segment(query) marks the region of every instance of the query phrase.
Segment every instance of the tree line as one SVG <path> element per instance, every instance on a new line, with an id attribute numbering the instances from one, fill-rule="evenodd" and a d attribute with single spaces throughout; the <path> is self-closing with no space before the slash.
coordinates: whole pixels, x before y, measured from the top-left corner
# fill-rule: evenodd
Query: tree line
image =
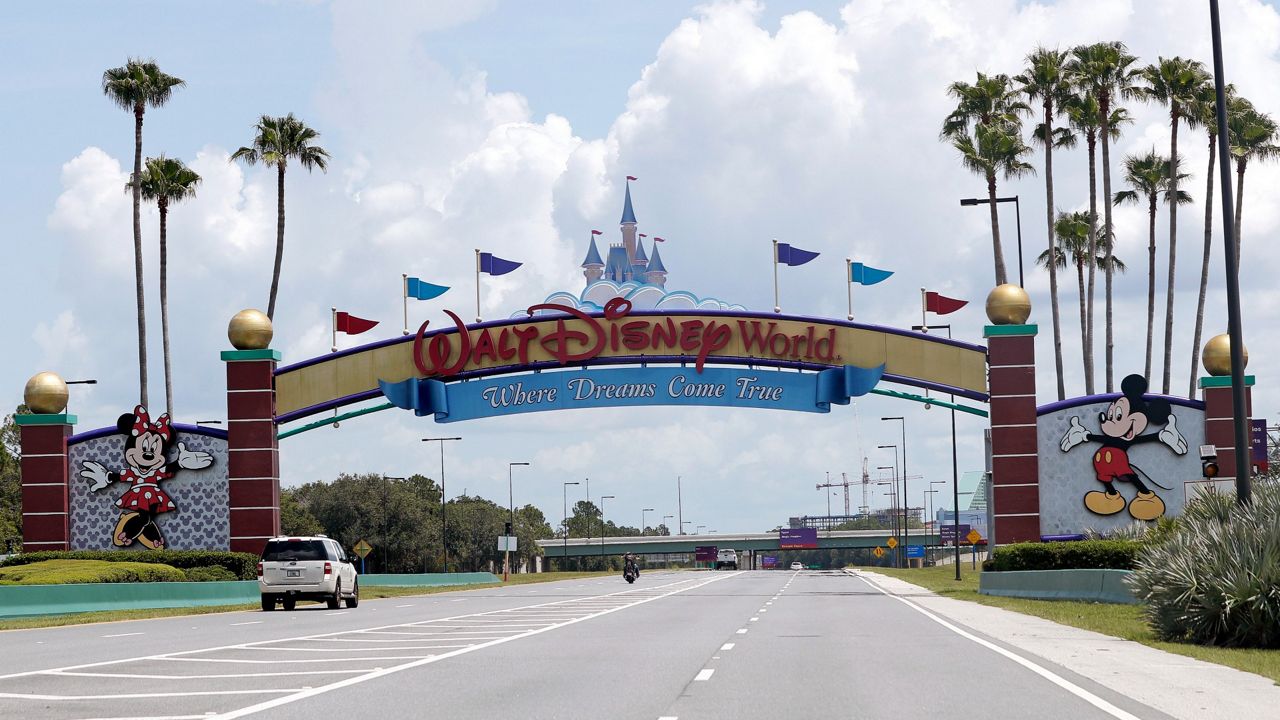
<path id="1" fill-rule="evenodd" d="M 977 73 L 974 83 L 953 82 L 947 91 L 957 104 L 944 120 L 939 138 L 959 151 L 963 166 L 987 180 L 996 284 L 1008 282 L 996 208 L 997 180 L 1011 180 L 1037 171 L 1027 158 L 1034 152 L 1024 137 L 1024 119 L 1034 120 L 1029 139 L 1043 149 L 1048 248 L 1037 261 L 1049 274 L 1058 399 L 1065 399 L 1058 271 L 1071 266 L 1076 270 L 1085 394 L 1095 394 L 1094 310 L 1098 270 L 1104 278 L 1105 392 L 1114 392 L 1114 276 L 1126 267 L 1114 253 L 1113 205 L 1143 203 L 1148 213 L 1146 375 L 1152 377 L 1157 275 L 1157 215 L 1160 201 L 1168 207 L 1162 380 L 1161 393 L 1170 394 L 1176 276 L 1178 207 L 1193 200 L 1180 186 L 1191 177 L 1182 171 L 1178 142 L 1180 127 L 1204 130 L 1208 143 L 1204 236 L 1198 300 L 1191 346 L 1191 367 L 1188 395 L 1194 398 L 1212 244 L 1214 169 L 1216 159 L 1217 109 L 1213 78 L 1201 62 L 1181 57 L 1163 58 L 1145 66 L 1118 40 L 1077 46 L 1068 50 L 1038 48 L 1027 56 L 1024 70 L 1016 75 Z M 1279 154 L 1276 123 L 1228 85 L 1226 111 L 1230 152 L 1236 175 L 1234 225 L 1236 258 L 1240 256 L 1244 177 L 1250 162 L 1270 159 Z M 1111 146 L 1132 121 L 1126 102 L 1152 102 L 1167 108 L 1171 134 L 1168 156 L 1154 149 L 1123 158 L 1123 179 L 1129 189 L 1112 192 Z M 1077 189 L 1088 198 L 1088 211 L 1063 212 L 1057 209 L 1053 176 L 1054 151 L 1076 148 L 1083 141 L 1088 161 L 1088 188 Z M 1102 181 L 1101 196 L 1096 185 L 1100 160 Z"/>
<path id="2" fill-rule="evenodd" d="M 186 83 L 180 78 L 163 72 L 153 60 L 130 58 L 125 65 L 106 70 L 102 77 L 102 92 L 114 103 L 134 115 L 134 151 L 133 168 L 124 191 L 132 196 L 132 220 L 139 369 L 139 402 L 148 407 L 147 330 L 140 211 L 142 201 L 155 202 L 159 213 L 159 285 L 166 410 L 173 417 L 174 411 L 170 363 L 170 345 L 167 298 L 167 222 L 170 206 L 195 197 L 202 177 L 179 159 L 159 155 L 143 159 L 143 124 L 147 109 L 164 107 Z M 280 117 L 262 115 L 253 127 L 254 136 L 250 145 L 241 147 L 230 156 L 230 162 L 242 161 L 249 165 L 264 164 L 277 170 L 277 225 L 275 255 L 267 308 L 267 317 L 274 318 L 283 255 L 285 226 L 285 179 L 287 166 L 292 159 L 309 171 L 315 168 L 325 171 L 330 157 L 326 150 L 315 143 L 320 134 L 290 113 Z"/>

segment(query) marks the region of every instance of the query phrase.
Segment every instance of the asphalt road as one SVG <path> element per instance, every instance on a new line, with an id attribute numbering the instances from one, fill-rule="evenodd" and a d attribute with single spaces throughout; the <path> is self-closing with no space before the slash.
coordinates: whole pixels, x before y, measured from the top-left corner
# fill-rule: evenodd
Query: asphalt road
<path id="1" fill-rule="evenodd" d="M 646 572 L 633 587 L 614 577 L 361 602 L 358 609 L 333 611 L 312 604 L 294 612 L 245 612 L 0 633 L 0 718 L 292 718 L 607 719 L 668 720 L 774 718 L 1021 720 L 1162 719 L 1166 717 L 1083 677 L 931 614 L 906 598 L 889 596 L 868 581 L 840 572 Z"/>

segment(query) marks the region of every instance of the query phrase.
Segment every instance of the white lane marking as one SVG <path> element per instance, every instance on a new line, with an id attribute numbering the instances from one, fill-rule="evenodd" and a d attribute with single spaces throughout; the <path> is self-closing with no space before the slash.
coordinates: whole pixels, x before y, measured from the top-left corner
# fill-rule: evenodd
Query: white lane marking
<path id="1" fill-rule="evenodd" d="M 240 626 L 258 624 L 262 624 L 263 621 L 248 621 L 246 622 L 233 623 L 229 626 Z"/>
<path id="2" fill-rule="evenodd" d="M 645 590 L 649 592 L 665 587 L 685 585 L 659 594 L 641 596 L 633 603 L 567 620 L 555 625 L 528 631 L 505 638 L 482 643 L 376 671 L 291 695 L 270 700 L 229 712 L 219 716 L 223 720 L 231 720 L 267 710 L 331 691 L 347 687 L 394 673 L 434 663 L 442 660 L 557 629 L 633 607 L 704 586 L 722 579 L 736 576 L 738 572 L 728 575 L 713 577 L 691 585 L 689 580 L 678 581 Z"/>
<path id="3" fill-rule="evenodd" d="M 112 634 L 100 636 L 103 638 L 114 638 L 132 636 L 140 635 L 145 634 L 142 632 L 131 632 L 133 633 L 128 633 Z"/>
<path id="4" fill-rule="evenodd" d="M 846 571 L 852 576 L 864 581 L 883 594 L 906 605 L 953 632 L 1017 663 L 1106 713 L 1119 720 L 1140 720 L 1138 717 L 1112 704 L 1082 687 L 1023 657 L 1000 646 L 978 637 L 957 626 L 910 600 L 890 593 L 868 578 Z"/>
<path id="5" fill-rule="evenodd" d="M 176 693 L 144 693 L 70 696 L 11 693 L 0 693 L 0 698 L 11 699 L 42 700 L 104 700 L 204 696 L 259 694 L 286 693 L 297 692 L 301 689 L 262 689 L 256 690 L 191 691 Z"/>
<path id="6" fill-rule="evenodd" d="M 735 632 L 738 634 L 745 634 L 749 631 L 745 628 L 741 628 L 743 629 L 739 629 Z"/>
<path id="7" fill-rule="evenodd" d="M 735 643 L 724 643 L 720 649 L 723 651 L 731 650 L 735 647 Z"/>
<path id="8" fill-rule="evenodd" d="M 706 668 L 699 671 L 699 673 L 695 676 L 694 681 L 706 681 L 711 678 L 715 671 L 714 669 Z"/>

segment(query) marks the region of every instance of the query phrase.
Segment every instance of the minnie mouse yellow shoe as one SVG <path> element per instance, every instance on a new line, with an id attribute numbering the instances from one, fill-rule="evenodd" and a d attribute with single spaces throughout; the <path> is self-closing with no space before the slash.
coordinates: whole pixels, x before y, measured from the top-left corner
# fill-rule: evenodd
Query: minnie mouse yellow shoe
<path id="1" fill-rule="evenodd" d="M 1084 497 L 1084 503 L 1087 509 L 1098 515 L 1111 515 L 1119 512 L 1125 508 L 1125 499 L 1118 493 L 1110 493 L 1099 491 L 1090 491 Z"/>
<path id="2" fill-rule="evenodd" d="M 1146 521 L 1154 520 L 1162 516 L 1165 511 L 1165 505 L 1161 499 L 1152 492 L 1139 492 L 1129 504 L 1129 513 L 1136 519 Z"/>

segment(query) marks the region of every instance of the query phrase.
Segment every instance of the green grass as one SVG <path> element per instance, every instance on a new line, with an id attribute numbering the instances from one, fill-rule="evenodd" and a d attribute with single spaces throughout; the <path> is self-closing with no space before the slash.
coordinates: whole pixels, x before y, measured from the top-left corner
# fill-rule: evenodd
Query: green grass
<path id="1" fill-rule="evenodd" d="M 0 631 L 7 630 L 27 629 L 181 616 L 259 610 L 259 604 L 252 604 L 153 609 L 120 610 L 8 619 L 0 620 Z M 421 587 L 393 587 L 379 586 L 361 587 L 361 599 L 389 598 L 413 596 L 502 587 L 504 583 L 499 583 L 453 586 Z M 555 572 L 548 573 L 512 575 L 506 585 L 518 585 L 614 575 L 614 572 Z M 58 562 L 84 562 L 80 561 L 53 561 Z M 109 563 L 116 566 L 123 563 Z"/>
<path id="2" fill-rule="evenodd" d="M 118 583 L 141 582 L 186 581 L 186 575 L 180 570 L 164 564 L 128 562 L 111 562 L 95 560 L 78 560 L 63 559 L 43 561 L 24 565 L 0 567 L 0 585 L 44 585 L 82 583 Z"/>
<path id="3" fill-rule="evenodd" d="M 1043 618 L 1058 623 L 1138 642 L 1151 647 L 1261 675 L 1280 685 L 1280 650 L 1225 648 L 1159 641 L 1142 618 L 1140 606 L 1068 601 L 1037 600 L 978 594 L 977 589 L 980 572 L 962 568 L 962 581 L 955 581 L 953 565 L 918 569 L 864 568 L 924 587 L 939 595 L 1001 608 Z"/>

